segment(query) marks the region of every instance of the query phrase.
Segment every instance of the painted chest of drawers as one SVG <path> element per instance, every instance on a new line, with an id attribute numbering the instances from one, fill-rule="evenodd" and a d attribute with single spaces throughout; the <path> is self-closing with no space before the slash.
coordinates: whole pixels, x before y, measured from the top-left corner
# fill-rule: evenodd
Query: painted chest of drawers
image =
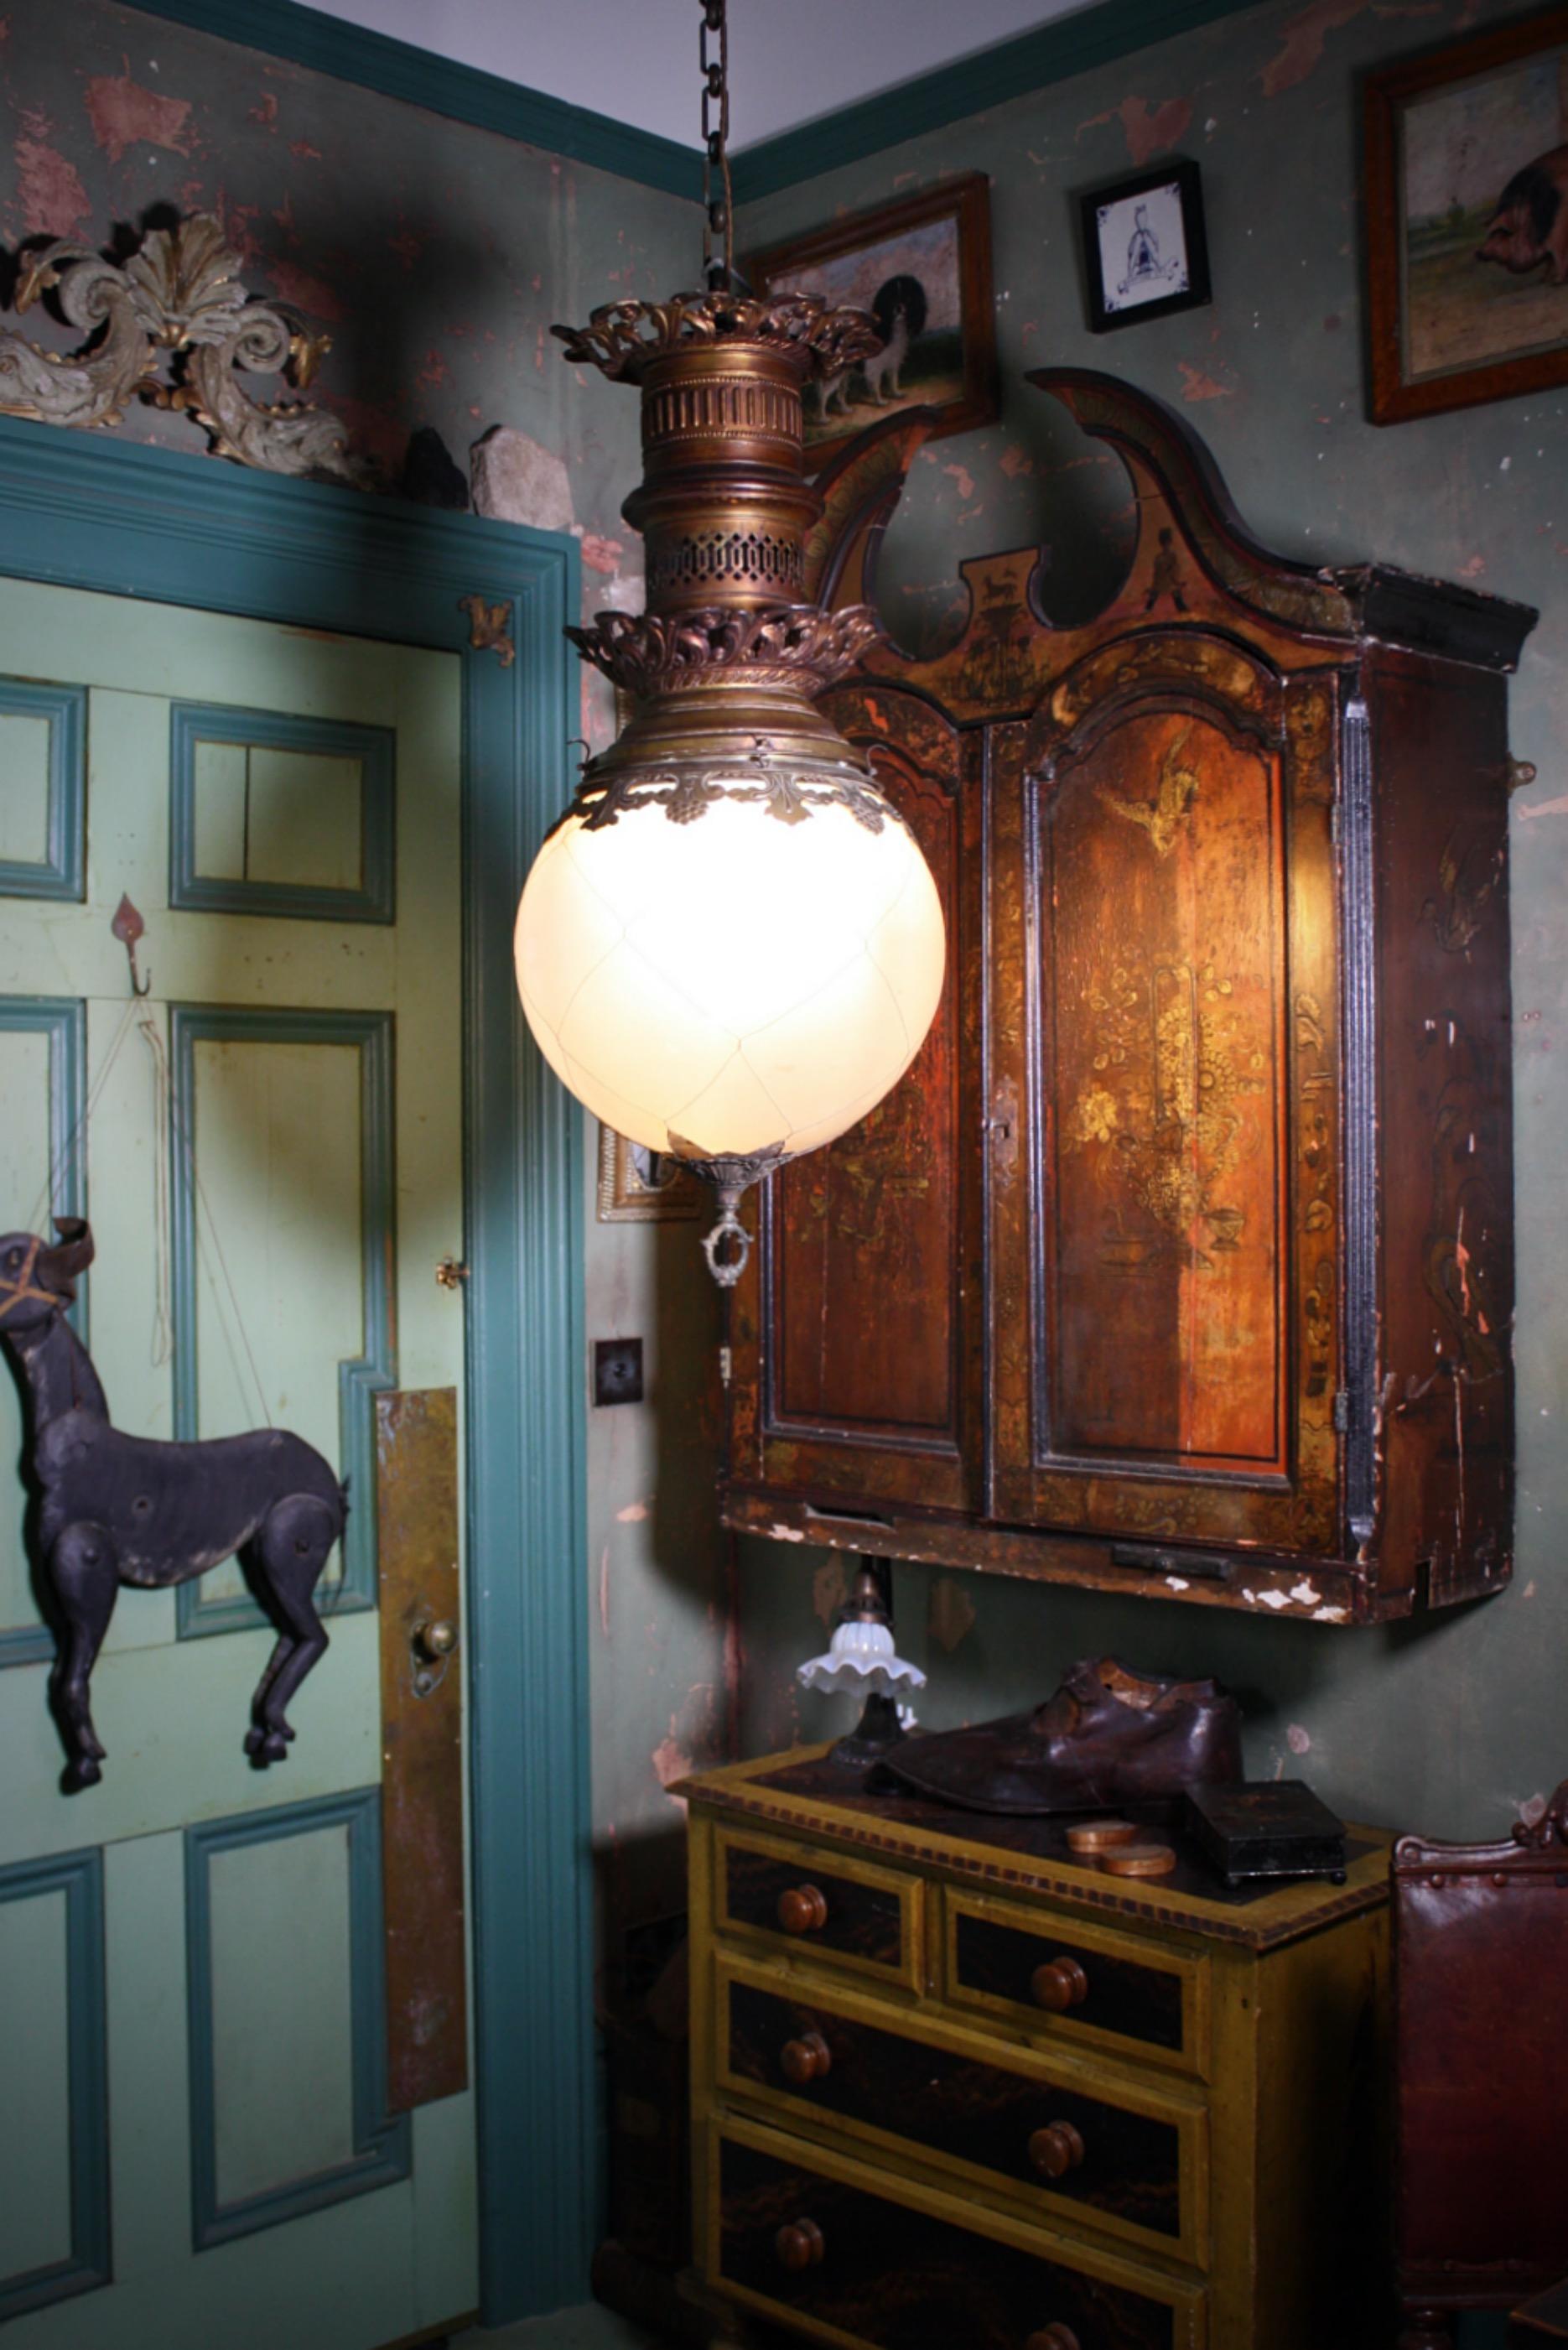
<path id="1" fill-rule="evenodd" d="M 1176 1874 L 1150 1884 L 1117 1880 L 1072 1858 L 1052 1823 L 980 1819 L 913 1800 L 870 1797 L 819 1749 L 695 1776 L 680 1788 L 691 1804 L 695 2270 L 725 2340 L 750 2341 L 750 2328 L 880 2350 L 1335 2350 L 1375 2338 L 1387 2262 L 1381 2060 L 1386 1988 L 1387 1842 L 1355 1830 L 1348 1881 L 1229 1894 L 1183 1849 Z"/>

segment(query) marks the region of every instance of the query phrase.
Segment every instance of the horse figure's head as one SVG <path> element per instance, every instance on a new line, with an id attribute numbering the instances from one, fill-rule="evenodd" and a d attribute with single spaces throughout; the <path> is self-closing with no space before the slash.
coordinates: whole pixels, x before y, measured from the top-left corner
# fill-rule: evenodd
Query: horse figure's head
<path id="1" fill-rule="evenodd" d="M 55 1218 L 54 1222 L 59 1240 L 52 1245 L 39 1236 L 19 1232 L 0 1237 L 0 1336 L 17 1336 L 37 1329 L 56 1317 L 75 1299 L 77 1280 L 93 1260 L 94 1247 L 89 1223 L 79 1218 Z"/>

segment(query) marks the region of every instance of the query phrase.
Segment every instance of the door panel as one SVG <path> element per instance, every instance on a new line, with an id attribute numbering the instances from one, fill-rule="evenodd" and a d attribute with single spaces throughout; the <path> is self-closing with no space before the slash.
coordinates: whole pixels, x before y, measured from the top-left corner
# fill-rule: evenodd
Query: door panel
<path id="1" fill-rule="evenodd" d="M 736 1323 L 736 1461 L 767 1485 L 830 1498 L 836 1489 L 860 1501 L 965 1507 L 978 1499 L 973 1469 L 979 1404 L 979 1357 L 974 1314 L 979 1205 L 961 1170 L 971 1164 L 959 1138 L 976 1110 L 974 969 L 979 879 L 977 795 L 961 788 L 975 747 L 920 697 L 880 687 L 846 687 L 826 704 L 841 729 L 870 759 L 880 785 L 917 837 L 937 885 L 948 931 L 944 992 L 930 1030 L 904 1078 L 867 1118 L 830 1146 L 790 1165 L 763 1188 L 755 1286 L 742 1284 Z"/>
<path id="2" fill-rule="evenodd" d="M 999 729 L 991 795 L 992 1103 L 1023 1103 L 1023 1183 L 992 1153 L 990 1207 L 995 1353 L 991 1507 L 1000 1519 L 1109 1535 L 1334 1551 L 1337 1541 L 1334 1102 L 1336 982 L 1330 809 L 1335 788 L 1328 694 L 1317 684 L 1291 696 L 1268 665 L 1229 640 L 1188 631 L 1103 648 L 1064 678 L 1031 727 Z"/>
<path id="3" fill-rule="evenodd" d="M 43 902 L 0 863 L 0 1181 L 8 1229 L 28 1222 L 56 1163 L 55 1204 L 91 1219 L 90 1347 L 117 1428 L 157 1437 L 229 1434 L 270 1421 L 306 1436 L 351 1483 L 348 1534 L 318 1587 L 330 1647 L 290 1707 L 297 1737 L 285 1766 L 259 1773 L 242 1751 L 251 1697 L 275 1641 L 233 1561 L 174 1592 L 123 1590 L 93 1678 L 93 1716 L 109 1755 L 102 1784 L 67 1799 L 45 1686 L 49 1654 L 20 1544 L 23 1489 L 13 1482 L 0 1525 L 0 1937 L 12 2064 L 37 2114 L 36 2155 L 0 2228 L 0 2304 L 16 2350 L 370 2350 L 475 2303 L 473 2103 L 466 2093 L 402 2119 L 387 2116 L 373 1403 L 380 1387 L 462 1387 L 462 1305 L 432 1280 L 439 1257 L 462 1253 L 458 656 L 0 579 L 6 671 L 53 700 L 57 778 L 33 711 L 0 755 L 18 761 L 28 829 L 0 856 L 39 862 L 41 808 L 70 811 L 68 752 L 86 763 L 85 895 Z M 123 891 L 147 921 L 137 960 L 151 993 L 131 1007 L 125 952 L 108 926 Z M 0 1436 L 16 1460 L 21 1421 L 6 1378 Z M 91 1120 L 67 1149 L 85 1097 Z"/>

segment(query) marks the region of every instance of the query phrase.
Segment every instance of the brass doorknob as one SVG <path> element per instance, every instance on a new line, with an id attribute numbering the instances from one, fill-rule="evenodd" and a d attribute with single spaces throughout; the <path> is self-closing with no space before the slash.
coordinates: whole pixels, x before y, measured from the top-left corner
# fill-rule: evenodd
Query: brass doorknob
<path id="1" fill-rule="evenodd" d="M 1054 2323 L 1029 2335 L 1024 2350 L 1080 2350 L 1078 2337 L 1070 2328 L 1061 2323 Z"/>
<path id="2" fill-rule="evenodd" d="M 1085 1970 L 1076 1960 L 1067 1955 L 1061 1955 L 1035 1969 L 1031 1978 L 1031 1994 L 1035 2005 L 1049 2012 L 1061 2012 L 1084 2002 L 1088 1994 L 1089 1985 Z"/>
<path id="3" fill-rule="evenodd" d="M 414 1645 L 420 1655 L 429 1661 L 437 1662 L 448 1658 L 455 1652 L 458 1645 L 458 1629 L 456 1624 L 444 1618 L 421 1624 L 414 1633 Z"/>
<path id="4" fill-rule="evenodd" d="M 776 2256 L 784 2269 L 798 2272 L 822 2262 L 826 2250 L 825 2240 L 817 2224 L 807 2217 L 793 2223 L 787 2223 L 779 2229 L 774 2241 Z"/>
<path id="5" fill-rule="evenodd" d="M 1028 2157 L 1036 2172 L 1044 2178 L 1057 2179 L 1082 2165 L 1085 2155 L 1085 2141 L 1076 2127 L 1069 2122 L 1060 2121 L 1044 2126 L 1032 2134 L 1028 2142 Z"/>
<path id="6" fill-rule="evenodd" d="M 832 2068 L 831 2051 L 821 2032 L 812 2030 L 786 2043 L 780 2053 L 780 2066 L 786 2078 L 794 2085 L 803 2086 L 826 2075 Z"/>
<path id="7" fill-rule="evenodd" d="M 794 1936 L 819 1929 L 827 1922 L 827 1905 L 826 1898 L 819 1888 L 810 1883 L 788 1889 L 779 1896 L 775 1911 L 782 1929 Z"/>

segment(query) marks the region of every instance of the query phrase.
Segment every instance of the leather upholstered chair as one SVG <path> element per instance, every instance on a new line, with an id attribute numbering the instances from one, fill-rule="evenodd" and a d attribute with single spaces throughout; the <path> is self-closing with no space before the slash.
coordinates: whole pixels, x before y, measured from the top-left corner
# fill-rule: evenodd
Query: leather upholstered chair
<path id="1" fill-rule="evenodd" d="M 1568 1781 L 1547 1802 L 1532 1804 L 1505 1844 L 1456 1846 L 1407 1835 L 1393 1852 L 1397 2161 L 1397 2248 L 1403 2326 L 1398 2350 L 1449 2350 L 1451 2315 L 1464 2309 L 1511 2309 L 1568 2272 L 1568 2035 L 1563 1996 L 1568 1982 Z"/>

